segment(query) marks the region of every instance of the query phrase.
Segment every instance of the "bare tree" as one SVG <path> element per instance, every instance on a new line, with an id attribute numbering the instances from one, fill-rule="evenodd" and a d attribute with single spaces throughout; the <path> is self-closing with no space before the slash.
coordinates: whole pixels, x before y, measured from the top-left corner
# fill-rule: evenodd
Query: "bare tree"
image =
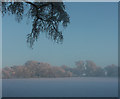
<path id="1" fill-rule="evenodd" d="M 63 39 L 63 35 L 59 28 L 61 24 L 61 26 L 65 27 L 63 28 L 67 27 L 67 26 L 70 21 L 69 15 L 68 14 L 65 9 L 65 6 L 63 2 L 31 2 L 27 1 L 25 2 L 2 2 L 2 11 L 3 17 L 7 12 L 10 15 L 15 15 L 16 20 L 19 22 L 25 17 L 30 18 L 30 19 L 32 22 L 32 31 L 27 36 L 27 41 L 30 45 L 31 48 L 36 40 L 37 41 L 38 38 L 40 34 L 41 33 L 43 32 L 47 34 L 47 38 L 49 38 L 56 42 L 57 43 L 62 43 Z"/>

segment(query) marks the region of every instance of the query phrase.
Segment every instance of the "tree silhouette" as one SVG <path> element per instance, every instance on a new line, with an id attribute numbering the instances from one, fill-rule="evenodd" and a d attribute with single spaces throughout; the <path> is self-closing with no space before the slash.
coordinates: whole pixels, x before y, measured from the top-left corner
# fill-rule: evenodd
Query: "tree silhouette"
<path id="1" fill-rule="evenodd" d="M 61 26 L 65 27 L 63 28 L 67 27 L 67 26 L 70 21 L 69 15 L 68 14 L 65 9 L 65 6 L 63 2 L 30 2 L 23 0 L 26 2 L 2 2 L 2 11 L 3 17 L 7 12 L 9 16 L 10 14 L 15 15 L 16 20 L 19 22 L 25 17 L 30 18 L 30 19 L 32 22 L 32 27 L 31 34 L 30 32 L 27 36 L 27 41 L 30 45 L 31 48 L 36 40 L 37 41 L 38 38 L 40 34 L 41 33 L 43 32 L 47 34 L 47 36 L 46 37 L 51 39 L 57 43 L 62 43 L 63 39 L 63 35 L 59 28 L 61 24 Z"/>

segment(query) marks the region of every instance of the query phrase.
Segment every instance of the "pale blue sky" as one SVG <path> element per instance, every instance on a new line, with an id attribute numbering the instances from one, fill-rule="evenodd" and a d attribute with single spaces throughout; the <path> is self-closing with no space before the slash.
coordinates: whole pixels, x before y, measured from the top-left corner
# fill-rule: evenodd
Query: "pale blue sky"
<path id="1" fill-rule="evenodd" d="M 63 30 L 64 39 L 63 44 L 57 44 L 46 38 L 44 34 L 40 35 L 38 42 L 35 43 L 34 49 L 30 49 L 27 45 L 26 40 L 26 36 L 31 30 L 31 24 L 27 25 L 26 24 L 26 19 L 19 23 L 16 22 L 14 17 L 12 16 L 7 16 L 3 17 L 2 21 L 3 43 L 2 45 L 3 49 L 3 66 L 21 65 L 25 63 L 28 60 L 34 60 L 43 62 L 47 62 L 55 66 L 55 65 L 60 66 L 64 64 L 70 66 L 74 66 L 74 62 L 80 60 L 91 60 L 95 62 L 98 66 L 105 66 L 111 64 L 118 64 L 118 12 L 117 3 L 84 3 L 80 2 L 72 3 L 74 2 L 64 3 L 66 4 L 66 8 L 70 16 L 71 23 L 69 24 L 67 28 Z"/>

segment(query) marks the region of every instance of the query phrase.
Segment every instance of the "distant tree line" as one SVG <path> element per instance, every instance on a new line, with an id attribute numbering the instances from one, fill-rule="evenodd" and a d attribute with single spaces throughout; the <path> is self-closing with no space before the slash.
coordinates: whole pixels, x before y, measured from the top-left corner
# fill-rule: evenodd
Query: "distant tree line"
<path id="1" fill-rule="evenodd" d="M 2 77 L 3 79 L 18 78 L 48 78 L 65 77 L 117 77 L 118 75 L 118 66 L 114 65 L 115 64 L 109 65 L 103 68 L 99 66 L 98 66 L 92 61 L 86 60 L 88 61 L 79 61 L 75 62 L 76 66 L 77 67 L 70 67 L 65 65 L 61 66 L 51 66 L 50 64 L 46 63 L 39 62 L 35 61 L 28 61 L 22 66 L 18 66 L 6 67 L 2 69 Z"/>

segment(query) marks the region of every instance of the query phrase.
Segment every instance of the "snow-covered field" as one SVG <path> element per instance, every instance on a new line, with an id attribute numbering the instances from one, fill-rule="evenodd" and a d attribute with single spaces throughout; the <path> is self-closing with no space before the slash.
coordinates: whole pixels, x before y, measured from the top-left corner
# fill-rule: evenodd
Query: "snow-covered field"
<path id="1" fill-rule="evenodd" d="M 70 78 L 48 78 L 30 79 L 3 79 L 2 82 L 2 93 L 3 97 L 117 97 L 118 95 L 118 79 L 116 78 L 95 78 L 90 77 L 90 78 L 85 77 L 79 78 L 80 77 L 75 78 L 74 77 Z"/>

